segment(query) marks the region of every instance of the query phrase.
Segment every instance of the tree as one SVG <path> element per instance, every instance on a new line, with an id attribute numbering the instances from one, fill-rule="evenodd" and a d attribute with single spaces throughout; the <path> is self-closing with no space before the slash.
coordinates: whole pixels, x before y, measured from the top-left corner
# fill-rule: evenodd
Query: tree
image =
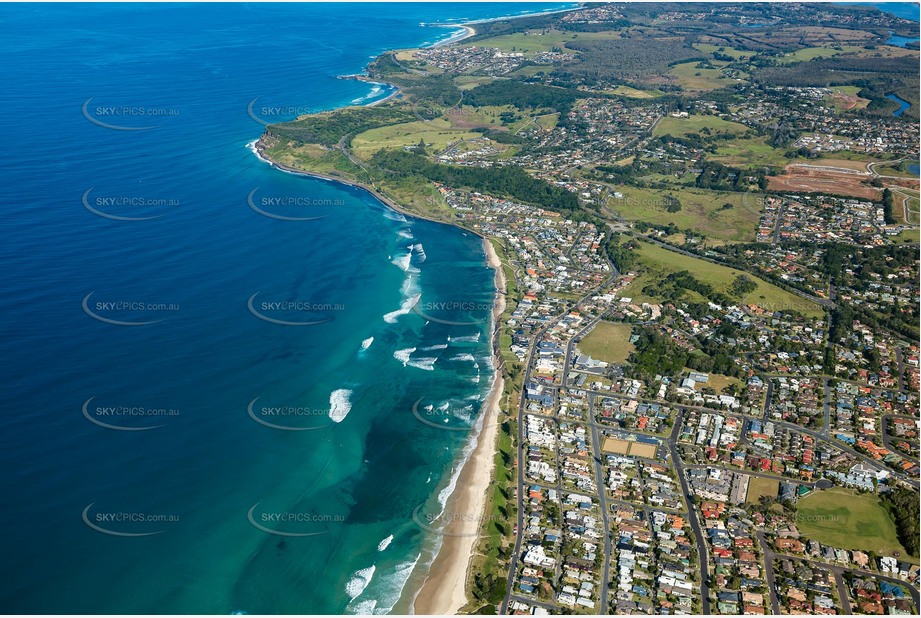
<path id="1" fill-rule="evenodd" d="M 893 213 L 893 195 L 890 189 L 886 188 L 883 192 L 882 197 L 882 202 L 884 213 L 884 217 L 885 223 L 890 225 L 896 223 Z"/>

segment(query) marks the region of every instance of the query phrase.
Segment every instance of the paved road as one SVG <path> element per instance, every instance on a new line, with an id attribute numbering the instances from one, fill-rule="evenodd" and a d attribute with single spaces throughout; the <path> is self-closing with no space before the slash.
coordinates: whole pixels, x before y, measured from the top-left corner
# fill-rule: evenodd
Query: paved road
<path id="1" fill-rule="evenodd" d="M 772 380 L 768 379 L 766 389 L 765 398 L 763 406 L 763 410 L 762 419 L 766 421 L 768 420 L 769 410 L 772 395 L 773 391 L 773 384 Z"/>
<path id="2" fill-rule="evenodd" d="M 914 421 L 918 420 L 914 417 L 896 414 L 887 414 L 882 416 L 881 417 L 881 433 L 883 446 L 891 451 L 899 454 L 906 459 L 915 463 L 919 463 L 919 459 L 904 453 L 902 451 L 891 446 L 892 439 L 900 439 L 890 435 L 887 430 L 888 423 L 887 421 L 891 418 L 904 418 Z"/>
<path id="3" fill-rule="evenodd" d="M 534 606 L 541 607 L 557 614 L 562 614 L 566 611 L 555 605 L 515 595 L 511 595 L 511 599 L 513 599 Z"/>
<path id="4" fill-rule="evenodd" d="M 772 615 L 781 615 L 773 568 L 773 562 L 776 555 L 769 547 L 765 538 L 762 530 L 756 530 L 755 535 L 761 548 L 764 562 L 765 572 L 765 578 L 770 599 Z"/>
<path id="5" fill-rule="evenodd" d="M 824 416 L 822 434 L 828 439 L 830 432 L 830 399 L 831 393 L 829 379 L 825 377 L 824 382 L 824 395 L 823 410 Z"/>
<path id="6" fill-rule="evenodd" d="M 783 218 L 786 204 L 783 201 L 778 211 L 777 216 L 777 220 L 775 224 L 775 227 L 772 238 L 772 242 L 775 244 L 779 243 L 782 230 L 783 222 Z"/>
<path id="7" fill-rule="evenodd" d="M 521 552 L 522 540 L 524 529 L 524 506 L 523 501 L 525 482 L 524 474 L 525 456 L 524 423 L 526 399 L 523 392 L 520 397 L 517 419 L 518 430 L 517 441 L 517 532 L 514 549 L 510 562 L 506 590 L 506 595 L 500 607 L 500 614 L 507 614 Z M 531 371 L 538 343 L 550 328 L 571 311 L 570 309 L 554 317 L 545 328 L 535 333 L 532 338 L 529 352 L 526 361 L 522 384 L 527 384 L 530 380 Z M 601 284 L 594 288 L 575 303 L 573 308 L 577 307 L 600 290 L 609 285 L 620 274 L 612 267 L 612 274 Z M 609 536 L 609 530 L 605 534 Z"/>
<path id="8" fill-rule="evenodd" d="M 687 503 L 689 514 L 688 520 L 695 536 L 698 556 L 700 575 L 701 610 L 702 615 L 710 615 L 708 559 L 708 552 L 704 537 L 698 518 L 697 510 L 694 506 L 684 471 L 684 466 L 677 449 L 677 438 L 683 422 L 683 412 L 679 411 L 676 417 L 675 424 L 668 440 L 668 444 L 675 469 Z"/>
<path id="9" fill-rule="evenodd" d="M 847 588 L 844 581 L 843 574 L 843 570 L 839 569 L 834 569 L 833 571 L 838 592 L 839 601 L 843 614 L 852 614 Z"/>
<path id="10" fill-rule="evenodd" d="M 597 495 L 602 513 L 602 517 L 605 533 L 601 590 L 599 598 L 601 602 L 600 614 L 609 614 L 609 601 L 608 592 L 610 577 L 610 562 L 612 554 L 612 544 L 611 540 L 612 534 L 610 524 L 608 519 L 609 515 L 606 499 L 606 489 L 602 467 L 602 459 L 601 444 L 596 427 L 593 422 L 590 427 L 592 444 L 592 450 L 595 461 L 593 466 L 595 470 Z M 588 410 L 589 418 L 593 420 L 593 397 L 589 397 L 589 405 Z"/>
<path id="11" fill-rule="evenodd" d="M 827 439 L 820 431 L 809 429 L 793 423 L 773 420 L 774 425 L 811 436 L 816 439 L 831 442 L 834 447 L 878 469 L 886 470 L 893 477 L 915 488 L 921 486 L 919 479 L 885 466 L 871 457 L 856 450 L 839 441 Z M 663 400 L 637 397 L 627 397 L 621 394 L 584 390 L 590 392 L 608 397 L 626 399 L 634 399 L 642 403 L 656 403 L 669 406 L 681 410 L 695 410 L 708 413 L 729 414 L 740 418 L 751 419 L 764 419 L 761 415 L 746 414 L 741 412 L 730 412 L 699 406 L 677 404 Z"/>
<path id="12" fill-rule="evenodd" d="M 827 569 L 833 572 L 850 572 L 864 577 L 868 577 L 880 580 L 906 588 L 917 610 L 921 601 L 921 593 L 917 588 L 906 581 L 876 572 L 823 562 L 799 556 L 774 554 L 775 556 L 804 562 Z"/>
<path id="13" fill-rule="evenodd" d="M 756 530 L 755 534 L 761 546 L 764 555 L 766 570 L 766 580 L 775 614 L 779 613 L 776 606 L 777 600 L 773 569 L 768 567 L 768 564 L 773 565 L 774 559 L 783 558 L 804 562 L 829 570 L 835 575 L 839 596 L 844 614 L 850 614 L 851 610 L 846 587 L 843 581 L 843 572 L 849 572 L 863 576 L 877 579 L 907 588 L 917 611 L 919 604 L 919 589 L 902 580 L 878 573 L 815 560 L 801 556 L 778 554 L 769 548 L 763 530 Z"/>
<path id="14" fill-rule="evenodd" d="M 710 464 L 699 464 L 689 465 L 685 464 L 684 469 L 716 469 L 755 477 L 784 482 L 793 482 L 799 485 L 810 487 L 815 487 L 818 481 L 807 482 L 789 477 L 764 473 L 761 472 Z"/>

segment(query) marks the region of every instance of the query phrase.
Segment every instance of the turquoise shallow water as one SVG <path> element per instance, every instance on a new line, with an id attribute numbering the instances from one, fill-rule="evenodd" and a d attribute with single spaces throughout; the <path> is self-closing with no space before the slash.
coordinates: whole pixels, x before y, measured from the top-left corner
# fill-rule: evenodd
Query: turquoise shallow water
<path id="1" fill-rule="evenodd" d="M 9 613 L 333 613 L 389 610 L 413 566 L 435 541 L 410 519 L 414 508 L 434 514 L 466 442 L 475 420 L 490 377 L 486 332 L 492 282 L 479 239 L 448 227 L 400 217 L 360 190 L 279 172 L 258 160 L 246 146 L 263 128 L 246 113 L 248 103 L 289 112 L 366 102 L 387 92 L 335 76 L 357 72 L 382 49 L 432 42 L 453 31 L 418 24 L 520 13 L 535 5 L 365 5 L 360 22 L 342 5 L 67 5 L 4 5 L 0 10 L 0 72 L 6 84 L 0 121 L 8 146 L 1 154 L 7 212 L 2 221 L 2 336 L 0 340 L 5 404 L 0 426 L 1 609 Z M 249 205 L 269 213 L 312 219 L 294 222 L 263 216 Z M 400 310 L 416 295 L 425 315 Z M 104 321 L 156 323 L 126 327 Z M 318 323 L 289 327 L 276 321 Z"/>

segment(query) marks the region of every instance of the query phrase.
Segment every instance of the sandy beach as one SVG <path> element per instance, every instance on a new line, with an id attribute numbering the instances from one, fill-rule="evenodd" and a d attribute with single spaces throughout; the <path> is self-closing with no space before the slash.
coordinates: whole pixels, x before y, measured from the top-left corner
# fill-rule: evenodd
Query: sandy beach
<path id="1" fill-rule="evenodd" d="M 435 615 L 456 614 L 467 602 L 466 587 L 468 571 L 480 530 L 485 522 L 486 497 L 492 480 L 497 438 L 500 401 L 504 386 L 498 353 L 497 330 L 500 318 L 506 307 L 506 282 L 500 259 L 490 241 L 484 237 L 483 243 L 488 265 L 496 271 L 494 280 L 496 290 L 492 314 L 491 343 L 495 375 L 487 400 L 483 421 L 476 445 L 458 476 L 456 488 L 447 501 L 443 517 L 448 522 L 440 549 L 433 561 L 413 604 L 413 613 Z M 371 187 L 359 182 L 318 173 L 294 169 L 269 159 L 264 153 L 265 145 L 261 139 L 251 145 L 254 153 L 265 162 L 289 173 L 319 178 L 364 189 L 396 211 L 414 217 L 427 218 L 407 211 Z M 428 219 L 440 223 L 446 222 Z"/>
<path id="2" fill-rule="evenodd" d="M 430 47 L 438 47 L 455 44 L 476 34 L 475 28 L 465 25 L 459 27 L 464 31 L 449 38 L 431 45 Z M 383 98 L 367 104 L 368 107 L 373 107 L 392 100 L 401 95 L 400 89 L 394 85 L 387 83 L 395 89 L 387 96 Z M 379 84 L 382 82 L 374 81 L 370 78 L 364 79 L 358 76 L 359 81 L 364 81 L 375 84 Z"/>
<path id="3" fill-rule="evenodd" d="M 481 431 L 477 438 L 477 444 L 459 475 L 456 488 L 448 500 L 445 509 L 445 520 L 451 522 L 446 527 L 442 545 L 415 600 L 414 609 L 415 614 L 443 615 L 456 614 L 467 602 L 466 587 L 468 570 L 475 550 L 479 531 L 486 522 L 486 501 L 493 475 L 501 397 L 504 384 L 496 352 L 496 330 L 499 319 L 504 311 L 506 282 L 499 258 L 489 240 L 483 239 L 487 260 L 495 272 L 496 296 L 493 309 L 492 333 L 493 364 L 497 369 L 488 399 Z"/>
<path id="4" fill-rule="evenodd" d="M 500 259 L 490 241 L 484 237 L 483 242 L 488 264 L 495 272 L 495 297 L 492 310 L 491 345 L 495 373 L 483 413 L 482 425 L 476 438 L 476 445 L 459 473 L 455 490 L 448 499 L 442 517 L 446 523 L 441 546 L 432 563 L 412 604 L 413 613 L 435 615 L 456 614 L 467 602 L 466 586 L 468 573 L 480 532 L 486 522 L 485 508 L 493 473 L 498 431 L 498 419 L 504 384 L 501 371 L 497 333 L 500 318 L 506 307 L 506 282 Z M 296 169 L 272 160 L 265 153 L 266 147 L 264 135 L 250 146 L 260 159 L 286 172 L 337 182 L 366 190 L 394 210 L 407 215 L 465 228 L 453 222 L 438 221 L 406 210 L 380 193 L 376 188 L 357 181 L 325 174 Z M 475 34 L 475 29 L 464 24 L 463 32 L 435 45 L 454 44 Z M 398 88 L 388 96 L 369 105 L 377 105 L 394 98 L 400 93 Z"/>
<path id="5" fill-rule="evenodd" d="M 457 43 L 467 38 L 474 36 L 476 32 L 474 28 L 468 25 L 452 26 L 451 27 L 458 27 L 463 29 L 464 33 L 459 33 L 445 40 L 436 43 L 431 47 L 438 47 Z"/>

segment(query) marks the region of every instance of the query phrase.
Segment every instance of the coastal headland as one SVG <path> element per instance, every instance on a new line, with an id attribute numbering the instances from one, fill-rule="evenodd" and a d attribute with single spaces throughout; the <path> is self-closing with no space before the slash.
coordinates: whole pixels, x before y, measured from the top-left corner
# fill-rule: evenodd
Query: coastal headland
<path id="1" fill-rule="evenodd" d="M 371 105 L 340 108 L 270 125 L 253 147 L 259 156 L 281 169 L 360 187 L 403 214 L 452 225 L 481 236 L 496 288 L 491 335 L 494 376 L 475 429 L 451 472 L 456 486 L 396 608 L 417 613 L 701 613 L 750 613 L 738 600 L 779 613 L 776 591 L 754 592 L 717 579 L 707 532 L 722 524 L 722 508 L 701 509 L 700 500 L 730 502 L 754 521 L 755 491 L 774 501 L 785 494 L 771 474 L 798 477 L 797 467 L 773 460 L 775 447 L 757 429 L 770 421 L 785 443 L 807 441 L 835 454 L 823 477 L 845 479 L 855 463 L 895 477 L 917 495 L 917 448 L 887 436 L 841 446 L 852 426 L 831 412 L 850 393 L 832 380 L 873 384 L 909 391 L 918 389 L 903 359 L 917 359 L 917 321 L 885 308 L 854 274 L 868 268 L 878 281 L 917 279 L 917 51 L 887 42 L 893 31 L 915 32 L 918 26 L 868 10 L 807 7 L 795 16 L 771 7 L 708 8 L 708 32 L 687 31 L 688 11 L 631 5 L 582 6 L 566 15 L 535 15 L 478 24 L 437 45 L 382 53 L 356 79 L 394 87 L 387 97 Z M 753 434 L 733 444 L 756 443 L 768 454 L 722 451 L 715 436 L 706 455 L 690 443 L 712 423 Z M 808 384 L 813 402 L 824 398 L 824 415 L 781 410 L 791 372 Z M 862 366 L 859 345 L 846 336 L 851 325 L 888 342 Z M 757 526 L 732 531 L 746 547 L 765 545 L 772 531 Z M 749 560 L 745 577 L 773 582 L 773 561 Z M 657 563 L 616 567 L 633 548 L 646 556 L 654 544 Z M 733 492 L 724 499 L 701 480 L 705 466 Z M 811 451 L 802 462 L 804 488 L 816 475 Z M 846 77 L 847 85 L 821 85 L 826 72 Z M 805 361 L 788 363 L 791 341 Z M 757 344 L 747 335 L 754 324 L 764 336 Z M 887 328 L 908 341 L 882 337 Z M 917 291 L 906 283 L 891 295 Z M 916 546 L 903 529 L 904 548 Z"/>

